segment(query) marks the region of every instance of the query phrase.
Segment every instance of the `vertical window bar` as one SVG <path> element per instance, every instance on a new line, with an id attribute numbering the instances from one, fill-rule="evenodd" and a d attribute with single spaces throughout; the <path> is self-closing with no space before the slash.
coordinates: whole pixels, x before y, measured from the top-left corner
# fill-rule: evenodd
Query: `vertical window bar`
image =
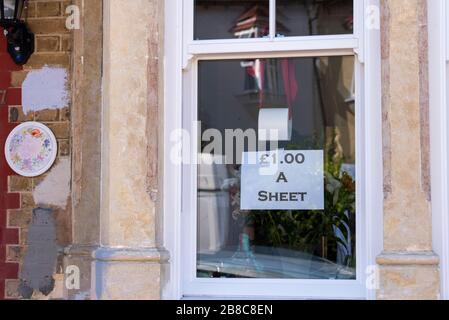
<path id="1" fill-rule="evenodd" d="M 358 60 L 362 63 L 364 63 L 364 48 L 365 26 L 365 21 L 366 9 L 370 4 L 370 0 L 358 1 L 354 0 L 354 8 L 353 12 L 354 18 L 353 16 L 354 22 L 354 35 L 358 40 L 358 45 L 355 51 L 357 55 Z"/>
<path id="2" fill-rule="evenodd" d="M 276 0 L 269 0 L 269 16 L 270 14 L 269 21 L 269 33 L 270 39 L 274 39 L 276 36 L 276 31 L 277 33 L 276 26 Z"/>
<path id="3" fill-rule="evenodd" d="M 194 34 L 195 12 L 195 0 L 189 0 L 185 1 L 181 1 L 183 8 L 184 13 L 185 11 L 184 18 L 188 27 L 184 32 L 185 40 L 189 43 L 194 40 Z"/>
<path id="4" fill-rule="evenodd" d="M 445 1 L 443 1 L 443 11 L 446 12 L 446 18 L 444 19 L 443 20 L 445 24 L 445 30 L 444 30 L 446 34 L 445 40 L 446 42 L 446 60 L 449 61 L 449 20 L 448 22 L 449 14 L 449 4 Z"/>
<path id="5" fill-rule="evenodd" d="M 183 27 L 181 27 L 183 48 L 182 49 L 182 63 L 183 69 L 187 69 L 191 56 L 189 56 L 187 48 L 190 43 L 194 40 L 194 32 L 195 10 L 195 0 L 183 0 L 185 1 L 180 1 L 182 5 L 182 15 Z M 188 26 L 185 29 L 184 26 Z"/>
<path id="6" fill-rule="evenodd" d="M 14 17 L 15 21 L 16 20 L 20 17 L 18 17 L 19 13 L 19 2 L 21 1 L 17 0 L 15 2 Z"/>

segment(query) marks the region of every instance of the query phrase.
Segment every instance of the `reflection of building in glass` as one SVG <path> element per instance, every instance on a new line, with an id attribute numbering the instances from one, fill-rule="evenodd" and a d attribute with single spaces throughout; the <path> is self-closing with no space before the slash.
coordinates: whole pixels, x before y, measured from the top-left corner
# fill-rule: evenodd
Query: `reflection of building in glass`
<path id="1" fill-rule="evenodd" d="M 10 19 L 8 18 L 13 18 L 14 12 L 14 1 L 12 0 L 6 0 L 4 1 L 5 11 L 5 18 Z"/>
<path id="2" fill-rule="evenodd" d="M 196 0 L 195 5 L 195 23 L 194 38 L 199 40 L 216 39 L 247 38 L 260 38 L 268 35 L 269 27 L 269 0 Z M 353 0 L 278 0 L 276 15 L 276 35 L 284 37 L 319 35 L 349 34 L 353 32 Z"/>
<path id="3" fill-rule="evenodd" d="M 269 35 L 269 9 L 265 6 L 258 5 L 251 6 L 249 10 L 245 11 L 242 15 L 238 17 L 236 22 L 231 31 L 233 32 L 236 38 L 255 38 L 264 37 Z M 278 18 L 276 23 L 278 32 L 288 33 L 288 30 Z"/>
<path id="4" fill-rule="evenodd" d="M 254 60 L 242 61 L 241 65 L 246 71 L 244 93 L 238 96 L 243 103 L 249 107 L 268 108 L 291 108 L 292 101 L 296 98 L 298 87 L 294 73 L 294 69 L 287 59 L 280 60 L 276 59 L 256 59 Z M 269 9 L 260 5 L 254 5 L 238 17 L 232 31 L 236 38 L 256 38 L 268 36 L 269 32 Z M 277 30 L 285 33 L 289 32 L 278 17 L 276 24 Z"/>
<path id="5" fill-rule="evenodd" d="M 281 31 L 277 32 L 288 36 L 326 35 L 335 34 L 347 34 L 353 32 L 353 0 L 304 0 L 300 1 L 294 0 L 277 0 L 277 6 L 278 8 L 277 13 L 283 17 L 285 25 L 290 31 L 286 34 Z"/>
<path id="6" fill-rule="evenodd" d="M 284 210 L 240 211 L 240 167 L 231 165 L 212 168 L 203 165 L 199 166 L 198 215 L 199 230 L 198 275 L 202 277 L 255 277 L 298 278 L 353 278 L 355 263 L 355 179 L 352 169 L 355 163 L 355 155 L 353 91 L 354 56 L 337 56 L 335 57 L 258 59 L 242 61 L 236 60 L 200 61 L 199 74 L 198 116 L 204 128 L 212 128 L 219 131 L 224 138 L 226 129 L 237 130 L 254 129 L 258 127 L 258 115 L 261 108 L 284 108 L 291 106 L 293 130 L 292 141 L 280 142 L 279 147 L 291 150 L 325 150 L 326 208 L 321 211 Z M 213 190 L 205 190 L 203 179 L 210 179 L 218 186 Z M 342 171 L 350 171 L 351 175 L 344 175 Z M 337 205 L 332 207 L 333 199 L 337 200 Z"/>
<path id="7" fill-rule="evenodd" d="M 355 178 L 341 173 L 354 167 L 355 159 L 354 60 L 353 56 L 296 58 L 277 58 L 261 59 L 256 56 L 252 59 L 240 60 L 202 61 L 199 68 L 199 117 L 205 128 L 217 129 L 224 137 L 226 129 L 257 129 L 260 109 L 288 108 L 293 130 L 291 141 L 280 143 L 279 147 L 292 150 L 325 150 L 326 158 L 326 199 L 337 199 L 338 208 L 327 205 L 323 211 L 242 211 L 240 204 L 240 180 L 241 168 L 237 166 L 225 166 L 217 167 L 199 166 L 198 215 L 199 230 L 198 275 L 203 277 L 346 278 L 354 278 L 355 232 Z M 269 14 L 268 1 L 212 1 L 200 0 L 196 2 L 195 39 L 237 39 L 262 38 L 269 35 Z M 276 16 L 276 36 L 280 37 L 352 33 L 353 0 L 311 1 L 279 1 Z M 215 190 L 205 188 L 205 180 L 214 181 Z M 223 187 L 229 184 L 222 181 L 234 181 L 232 188 Z"/>

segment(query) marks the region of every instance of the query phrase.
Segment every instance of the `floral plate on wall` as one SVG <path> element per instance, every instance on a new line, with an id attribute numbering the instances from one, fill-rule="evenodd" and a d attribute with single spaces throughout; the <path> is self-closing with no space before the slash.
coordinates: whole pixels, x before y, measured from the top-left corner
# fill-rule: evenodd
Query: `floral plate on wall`
<path id="1" fill-rule="evenodd" d="M 40 123 L 34 122 L 26 122 L 13 129 L 7 139 L 5 146 L 5 156 L 8 163 L 12 170 L 21 176 L 30 177 L 36 177 L 48 171 L 55 161 L 57 153 L 57 141 L 52 131 L 46 126 Z"/>

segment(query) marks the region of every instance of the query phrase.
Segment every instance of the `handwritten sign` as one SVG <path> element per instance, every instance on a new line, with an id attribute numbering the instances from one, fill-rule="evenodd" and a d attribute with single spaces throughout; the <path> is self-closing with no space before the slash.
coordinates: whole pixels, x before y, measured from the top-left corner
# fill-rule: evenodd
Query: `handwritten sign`
<path id="1" fill-rule="evenodd" d="M 324 162 L 323 158 L 324 154 L 322 150 L 318 151 L 291 151 L 277 150 L 279 151 L 257 152 L 247 152 L 243 154 L 243 159 L 241 179 L 241 210 L 324 210 L 324 177 L 323 172 Z"/>

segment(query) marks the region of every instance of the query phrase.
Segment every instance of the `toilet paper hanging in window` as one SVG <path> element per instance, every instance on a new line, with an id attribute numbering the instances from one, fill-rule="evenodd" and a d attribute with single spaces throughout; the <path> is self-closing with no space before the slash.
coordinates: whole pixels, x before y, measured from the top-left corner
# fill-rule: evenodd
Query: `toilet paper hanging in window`
<path id="1" fill-rule="evenodd" d="M 290 114 L 288 108 L 264 108 L 259 110 L 259 125 L 258 132 L 259 140 L 264 141 L 290 141 L 292 134 L 292 119 L 290 119 Z"/>
<path id="2" fill-rule="evenodd" d="M 277 60 L 278 64 L 275 66 L 281 71 L 283 87 L 284 94 L 287 106 L 283 107 L 268 108 L 264 107 L 267 94 L 266 89 L 266 82 L 271 82 L 265 75 L 267 66 L 270 62 L 271 59 L 259 62 L 259 67 L 258 74 L 260 78 L 258 82 L 260 87 L 260 106 L 258 124 L 258 135 L 260 141 L 290 141 L 292 137 L 293 103 L 297 96 L 299 88 L 296 78 L 295 66 L 289 59 Z"/>

